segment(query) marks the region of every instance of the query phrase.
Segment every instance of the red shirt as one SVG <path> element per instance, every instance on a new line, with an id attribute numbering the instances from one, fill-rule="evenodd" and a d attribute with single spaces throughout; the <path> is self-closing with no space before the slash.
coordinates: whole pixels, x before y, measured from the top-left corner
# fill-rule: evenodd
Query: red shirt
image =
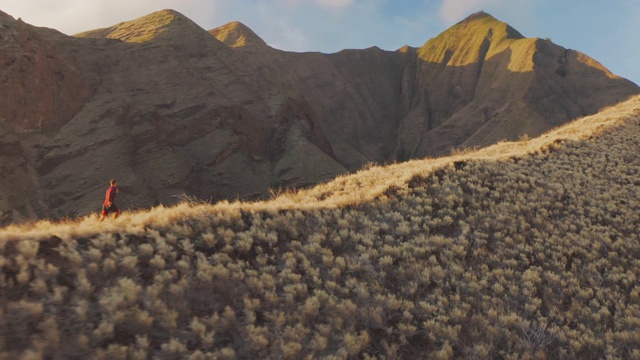
<path id="1" fill-rule="evenodd" d="M 112 186 L 107 189 L 105 198 L 104 205 L 109 205 L 109 203 L 114 203 L 116 195 L 118 191 L 118 190 L 116 186 Z"/>

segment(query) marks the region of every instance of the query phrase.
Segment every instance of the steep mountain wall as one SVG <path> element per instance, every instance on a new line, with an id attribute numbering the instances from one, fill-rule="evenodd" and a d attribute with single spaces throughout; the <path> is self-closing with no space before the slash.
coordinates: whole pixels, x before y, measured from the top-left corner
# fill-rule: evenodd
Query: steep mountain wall
<path id="1" fill-rule="evenodd" d="M 121 188 L 118 204 L 126 209 L 173 203 L 181 193 L 204 199 L 257 199 L 268 195 L 270 188 L 310 186 L 353 171 L 370 162 L 381 163 L 445 154 L 456 147 L 482 146 L 524 135 L 534 136 L 560 124 L 615 103 L 639 91 L 635 84 L 615 76 L 584 54 L 538 39 L 527 39 L 506 24 L 484 13 L 476 13 L 418 48 L 346 50 L 334 54 L 285 52 L 271 48 L 245 25 L 235 22 L 207 32 L 175 10 L 164 10 L 139 19 L 69 37 L 49 29 L 36 28 L 1 13 L 2 52 L 0 65 L 1 141 L 7 145 L 0 150 L 5 175 L 0 180 L 0 208 L 5 222 L 25 217 L 78 215 L 98 210 L 109 178 L 118 178 Z"/>

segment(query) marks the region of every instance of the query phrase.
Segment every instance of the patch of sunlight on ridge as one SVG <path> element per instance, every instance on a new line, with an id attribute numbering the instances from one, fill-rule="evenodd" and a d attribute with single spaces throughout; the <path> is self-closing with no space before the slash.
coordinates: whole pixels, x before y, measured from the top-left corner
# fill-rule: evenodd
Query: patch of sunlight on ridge
<path id="1" fill-rule="evenodd" d="M 215 37 L 222 42 L 229 45 L 231 47 L 245 47 L 248 43 L 246 36 L 241 33 L 239 29 L 240 24 L 236 21 L 230 23 L 226 26 L 219 28 L 214 34 Z"/>
<path id="2" fill-rule="evenodd" d="M 505 46 L 500 43 L 514 41 L 510 39 L 506 23 L 501 22 L 490 16 L 473 16 L 455 25 L 444 32 L 426 42 L 418 51 L 419 58 L 425 62 L 445 64 L 451 66 L 463 66 L 478 62 L 480 56 L 486 56 L 488 52 L 496 53 L 501 51 Z"/>
<path id="3" fill-rule="evenodd" d="M 534 68 L 533 59 L 536 49 L 536 38 L 525 38 L 507 24 L 487 15 L 481 15 L 460 23 L 434 38 L 426 42 L 418 51 L 419 58 L 423 61 L 429 63 L 437 63 L 449 66 L 463 67 L 485 61 L 502 54 L 506 51 L 510 51 L 510 60 L 507 68 L 513 72 L 531 72 Z"/>
<path id="4" fill-rule="evenodd" d="M 586 64 L 586 65 L 597 69 L 605 73 L 608 78 L 615 79 L 624 79 L 619 76 L 614 74 L 600 63 L 594 59 L 585 54 L 581 52 L 577 51 L 577 55 L 576 60 L 581 63 Z"/>
<path id="5" fill-rule="evenodd" d="M 101 37 L 116 39 L 131 43 L 140 43 L 148 41 L 156 37 L 167 30 L 167 26 L 173 22 L 178 17 L 176 12 L 169 10 L 161 10 L 134 20 L 120 23 L 112 27 L 88 31 L 75 35 L 77 37 L 84 37 L 88 38 Z"/>
<path id="6" fill-rule="evenodd" d="M 509 49 L 511 53 L 510 56 L 510 60 L 507 68 L 512 72 L 520 72 L 518 73 L 531 72 L 534 70 L 534 64 L 533 59 L 536 52 L 536 43 L 539 39 L 531 38 L 515 41 L 510 45 Z"/>

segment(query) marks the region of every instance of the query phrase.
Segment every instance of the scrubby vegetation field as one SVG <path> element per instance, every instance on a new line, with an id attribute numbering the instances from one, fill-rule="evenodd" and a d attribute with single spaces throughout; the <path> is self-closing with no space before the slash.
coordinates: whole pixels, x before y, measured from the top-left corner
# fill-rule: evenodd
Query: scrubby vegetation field
<path id="1" fill-rule="evenodd" d="M 62 224 L 40 223 L 0 230 L 0 359 L 260 359 L 401 359 L 502 358 L 617 359 L 640 358 L 640 195 L 640 97 L 535 139 L 498 145 L 441 159 L 430 159 L 367 169 L 312 189 L 282 195 L 268 202 L 188 205 L 124 215 L 116 221 L 98 222 L 96 216 Z"/>

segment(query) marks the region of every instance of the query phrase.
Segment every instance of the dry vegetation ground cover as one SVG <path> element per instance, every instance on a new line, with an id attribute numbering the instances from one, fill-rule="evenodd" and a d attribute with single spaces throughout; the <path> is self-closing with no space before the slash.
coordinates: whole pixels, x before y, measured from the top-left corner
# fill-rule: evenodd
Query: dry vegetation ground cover
<path id="1" fill-rule="evenodd" d="M 124 215 L 116 221 L 98 223 L 95 216 L 64 224 L 39 223 L 0 230 L 0 359 L 47 359 L 91 358 L 102 359 L 363 358 L 530 358 L 623 359 L 640 357 L 640 246 L 638 229 L 640 170 L 640 97 L 626 103 L 532 140 L 500 144 L 483 150 L 365 170 L 309 190 L 284 194 L 268 202 L 188 205 Z"/>

